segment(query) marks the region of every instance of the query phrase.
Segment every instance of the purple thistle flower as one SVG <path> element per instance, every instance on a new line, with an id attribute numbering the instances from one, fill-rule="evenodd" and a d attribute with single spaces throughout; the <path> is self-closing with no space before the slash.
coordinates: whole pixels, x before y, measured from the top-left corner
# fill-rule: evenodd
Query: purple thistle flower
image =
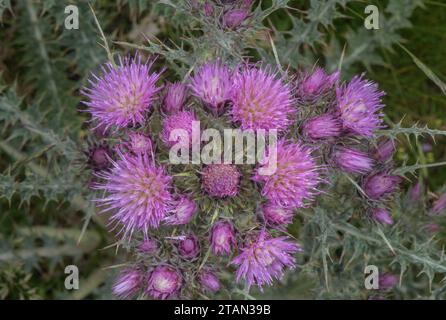
<path id="1" fill-rule="evenodd" d="M 166 92 L 163 100 L 162 107 L 162 111 L 166 114 L 171 115 L 180 111 L 182 111 L 187 98 L 187 94 L 188 88 L 185 84 L 178 82 L 173 83 L 166 84 Z"/>
<path id="2" fill-rule="evenodd" d="M 155 268 L 150 274 L 147 282 L 147 286 L 146 293 L 153 298 L 158 299 L 167 299 L 174 296 L 178 294 L 182 286 L 183 281 L 182 276 L 176 269 L 170 266 L 164 265 L 160 265 Z"/>
<path id="3" fill-rule="evenodd" d="M 239 190 L 239 183 L 241 175 L 236 166 L 227 164 L 212 164 L 205 167 L 202 172 L 202 187 L 204 191 L 213 197 L 219 198 L 228 197 L 226 196 L 232 197 L 238 194 Z"/>
<path id="4" fill-rule="evenodd" d="M 220 289 L 220 282 L 218 278 L 215 274 L 215 273 L 209 270 L 203 270 L 198 276 L 200 283 L 202 287 L 210 292 L 214 293 L 219 291 Z"/>
<path id="5" fill-rule="evenodd" d="M 181 111 L 169 116 L 164 119 L 161 134 L 161 139 L 167 147 L 171 147 L 181 141 L 184 143 L 188 143 L 184 146 L 188 148 L 191 144 L 192 136 L 192 127 L 193 121 L 198 121 L 194 113 L 190 111 Z M 184 131 L 178 133 L 184 138 L 176 137 L 176 139 L 171 139 L 170 135 L 173 130 L 180 130 L 180 129 Z"/>
<path id="6" fill-rule="evenodd" d="M 435 234 L 439 232 L 441 229 L 439 225 L 435 223 L 429 223 L 424 226 L 425 230 L 431 234 Z"/>
<path id="7" fill-rule="evenodd" d="M 112 153 L 111 149 L 104 143 L 90 147 L 89 151 L 85 153 L 88 157 L 88 163 L 94 171 L 95 170 L 100 171 L 109 168 L 111 165 L 111 161 L 110 161 Z"/>
<path id="8" fill-rule="evenodd" d="M 180 225 L 189 223 L 197 211 L 197 206 L 195 202 L 187 196 L 181 196 L 176 202 L 172 211 L 172 214 L 165 218 L 165 223 L 169 225 Z"/>
<path id="9" fill-rule="evenodd" d="M 330 114 L 326 113 L 312 118 L 304 122 L 302 128 L 302 132 L 305 137 L 311 140 L 315 140 L 322 139 L 332 138 L 340 136 L 342 132 L 342 124 L 340 120 L 336 117 Z"/>
<path id="10" fill-rule="evenodd" d="M 225 27 L 230 28 L 236 28 L 240 26 L 244 20 L 248 17 L 249 11 L 245 9 L 241 8 L 243 9 L 233 9 L 226 12 L 223 17 L 223 22 Z"/>
<path id="11" fill-rule="evenodd" d="M 231 99 L 233 87 L 232 71 L 228 68 L 226 64 L 222 64 L 219 59 L 215 62 L 209 62 L 195 70 L 194 75 L 190 80 L 190 87 L 193 95 L 202 100 L 207 108 L 211 110 L 216 115 L 220 115 L 224 107 L 225 103 Z"/>
<path id="12" fill-rule="evenodd" d="M 148 239 L 148 228 L 158 228 L 161 221 L 170 210 L 171 206 L 172 196 L 170 192 L 171 188 L 172 178 L 166 173 L 164 168 L 155 166 L 149 159 L 147 154 L 135 156 L 128 154 L 122 154 L 118 149 L 119 161 L 112 162 L 113 166 L 110 171 L 97 173 L 98 177 L 104 179 L 104 183 L 95 184 L 92 188 L 107 191 L 109 195 L 102 198 L 96 199 L 100 206 L 106 206 L 101 212 L 114 211 L 109 222 L 122 225 L 120 233 L 122 233 L 122 239 L 131 238 L 134 231 L 143 231 L 144 239 Z"/>
<path id="13" fill-rule="evenodd" d="M 150 156 L 152 156 L 152 155 L 154 151 L 153 144 L 150 138 L 150 137 L 140 133 L 135 132 L 131 132 L 128 136 L 128 141 L 126 144 L 127 149 L 134 153 L 135 155 L 142 154 L 140 155 L 146 154 Z"/>
<path id="14" fill-rule="evenodd" d="M 200 251 L 200 246 L 197 235 L 192 234 L 188 234 L 184 239 L 179 242 L 178 247 L 178 251 L 182 258 L 187 259 L 192 259 L 197 257 Z"/>
<path id="15" fill-rule="evenodd" d="M 210 0 L 206 0 L 204 3 L 204 12 L 206 16 L 212 16 L 214 12 L 214 8 Z"/>
<path id="16" fill-rule="evenodd" d="M 394 141 L 391 139 L 385 139 L 379 143 L 375 151 L 374 155 L 375 159 L 382 163 L 385 163 L 392 158 L 396 150 Z"/>
<path id="17" fill-rule="evenodd" d="M 268 203 L 263 205 L 261 209 L 265 221 L 268 225 L 275 226 L 285 226 L 292 223 L 293 218 L 294 214 L 293 210 L 274 205 Z"/>
<path id="18" fill-rule="evenodd" d="M 234 93 L 232 99 L 232 108 L 231 113 L 233 121 L 240 124 L 241 130 L 251 129 L 255 130 L 260 129 L 268 130 L 273 129 L 280 131 L 285 131 L 291 124 L 296 113 L 296 109 L 294 105 L 291 89 L 289 84 L 284 83 L 284 79 L 277 78 L 277 73 L 273 73 L 270 68 L 258 69 L 254 67 L 246 67 L 235 75 L 234 80 Z"/>
<path id="19" fill-rule="evenodd" d="M 417 202 L 419 201 L 423 191 L 423 186 L 421 180 L 418 180 L 414 186 L 409 190 L 409 200 L 412 202 Z"/>
<path id="20" fill-rule="evenodd" d="M 315 196 L 318 192 L 317 187 L 321 180 L 319 173 L 320 169 L 311 154 L 312 150 L 298 143 L 292 143 L 281 140 L 277 144 L 277 170 L 271 175 L 260 175 L 259 170 L 262 166 L 258 167 L 252 179 L 254 181 L 263 184 L 261 194 L 272 204 L 284 207 L 289 209 L 307 207 L 306 201 L 313 201 Z"/>
<path id="21" fill-rule="evenodd" d="M 279 279 L 283 278 L 284 268 L 288 267 L 292 270 L 295 266 L 295 261 L 293 254 L 299 251 L 303 251 L 297 243 L 290 241 L 289 237 L 284 236 L 276 238 L 272 238 L 267 231 L 261 229 L 257 234 L 250 237 L 247 242 L 241 250 L 241 254 L 234 258 L 230 263 L 239 266 L 235 276 L 238 283 L 243 278 L 246 282 L 248 289 L 253 285 L 257 285 L 261 291 L 264 284 L 271 286 L 273 279 Z"/>
<path id="22" fill-rule="evenodd" d="M 99 139 L 102 139 L 107 137 L 109 133 L 107 130 L 106 126 L 104 124 L 98 125 L 90 124 L 91 127 L 90 128 L 91 132 Z"/>
<path id="23" fill-rule="evenodd" d="M 333 151 L 332 158 L 336 166 L 343 171 L 351 173 L 364 174 L 368 173 L 373 170 L 374 161 L 367 153 L 351 148 L 340 146 L 336 146 Z"/>
<path id="24" fill-rule="evenodd" d="M 151 254 L 157 251 L 158 249 L 158 242 L 153 239 L 149 238 L 144 240 L 138 245 L 138 251 L 142 253 L 149 254 Z"/>
<path id="25" fill-rule="evenodd" d="M 381 100 L 385 93 L 383 91 L 379 91 L 376 83 L 362 79 L 363 75 L 359 76 L 355 76 L 350 83 L 337 89 L 337 106 L 345 129 L 350 132 L 365 137 L 372 137 L 377 129 L 382 128 L 383 116 L 381 110 L 384 106 Z"/>
<path id="26" fill-rule="evenodd" d="M 298 96 L 298 100 L 303 103 L 311 103 L 324 96 L 331 90 L 338 81 L 341 73 L 337 71 L 329 75 L 320 67 L 316 67 L 313 72 L 307 72 L 302 75 L 297 87 Z"/>
<path id="27" fill-rule="evenodd" d="M 364 182 L 364 190 L 368 197 L 374 200 L 385 198 L 397 190 L 398 185 L 401 181 L 401 177 L 381 172 L 367 177 Z"/>
<path id="28" fill-rule="evenodd" d="M 372 210 L 371 215 L 374 220 L 382 224 L 388 225 L 392 225 L 394 222 L 392 218 L 390 213 L 386 210 L 382 208 L 376 208 Z"/>
<path id="29" fill-rule="evenodd" d="M 134 267 L 132 268 L 128 268 L 122 271 L 117 278 L 112 288 L 113 294 L 121 299 L 128 299 L 133 297 L 140 290 L 143 278 L 143 276 L 139 268 Z"/>
<path id="30" fill-rule="evenodd" d="M 425 153 L 427 153 L 433 150 L 432 144 L 427 142 L 425 143 L 423 143 L 422 146 L 422 151 Z"/>
<path id="31" fill-rule="evenodd" d="M 151 60 L 143 65 L 140 60 L 140 55 L 133 59 L 129 58 L 119 59 L 120 64 L 115 67 L 111 63 L 107 63 L 102 69 L 104 74 L 100 77 L 93 75 L 94 80 L 89 80 L 90 87 L 86 87 L 81 90 L 82 94 L 89 98 L 89 102 L 84 102 L 92 116 L 99 126 L 104 126 L 105 131 L 112 126 L 125 127 L 129 125 L 135 126 L 138 124 L 144 124 L 146 120 L 146 112 L 150 110 L 160 88 L 156 86 L 156 82 L 160 79 L 160 73 L 150 71 L 155 60 Z"/>
<path id="32" fill-rule="evenodd" d="M 399 280 L 397 275 L 396 275 L 392 273 L 383 273 L 385 274 L 379 276 L 379 289 L 385 291 L 393 289 L 397 284 Z"/>
<path id="33" fill-rule="evenodd" d="M 211 230 L 210 243 L 211 241 L 211 248 L 214 255 L 225 255 L 223 254 L 229 255 L 231 252 L 231 247 L 237 246 L 236 245 L 235 232 L 234 227 L 231 222 L 221 220 L 214 224 Z"/>
<path id="34" fill-rule="evenodd" d="M 440 195 L 440 197 L 435 201 L 434 202 L 431 211 L 434 215 L 438 215 L 442 213 L 446 208 L 446 193 L 444 193 Z"/>

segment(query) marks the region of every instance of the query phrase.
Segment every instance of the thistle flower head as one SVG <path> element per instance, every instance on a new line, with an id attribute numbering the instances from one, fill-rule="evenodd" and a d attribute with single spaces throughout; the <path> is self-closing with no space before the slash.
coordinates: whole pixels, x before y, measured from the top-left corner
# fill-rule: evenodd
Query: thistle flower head
<path id="1" fill-rule="evenodd" d="M 339 70 L 330 75 L 325 72 L 323 68 L 317 67 L 313 70 L 315 71 L 303 73 L 300 78 L 297 88 L 298 96 L 298 100 L 303 103 L 310 103 L 324 96 L 332 89 L 339 79 L 340 75 Z"/>
<path id="2" fill-rule="evenodd" d="M 172 214 L 165 218 L 165 223 L 169 225 L 180 225 L 189 223 L 197 211 L 197 204 L 190 197 L 186 196 L 182 196 L 177 200 L 175 202 L 174 207 L 172 211 Z"/>
<path id="3" fill-rule="evenodd" d="M 252 179 L 257 182 L 263 185 L 261 193 L 271 204 L 291 209 L 296 208 L 306 207 L 308 202 L 313 200 L 315 196 L 318 192 L 317 187 L 321 180 L 320 175 L 320 169 L 311 154 L 312 150 L 298 143 L 293 143 L 282 140 L 277 141 L 277 167 L 275 172 L 271 175 L 261 175 L 259 169 L 266 165 L 258 167 Z"/>
<path id="4" fill-rule="evenodd" d="M 212 16 L 214 12 L 214 8 L 213 5 L 210 0 L 205 0 L 203 7 L 204 7 L 204 12 L 206 16 Z"/>
<path id="5" fill-rule="evenodd" d="M 195 114 L 190 111 L 181 111 L 169 116 L 164 119 L 161 134 L 161 139 L 167 147 L 171 147 L 179 142 L 186 145 L 184 146 L 188 148 L 191 144 L 192 138 L 192 127 L 193 121 L 197 121 Z M 174 133 L 171 132 L 174 131 Z"/>
<path id="6" fill-rule="evenodd" d="M 136 267 L 128 268 L 122 271 L 117 278 L 112 288 L 113 294 L 121 299 L 128 299 L 133 297 L 141 288 L 143 277 L 143 273 Z"/>
<path id="7" fill-rule="evenodd" d="M 122 154 L 119 150 L 118 153 L 120 160 L 113 162 L 113 166 L 109 171 L 97 173 L 97 176 L 105 181 L 104 183 L 98 183 L 92 188 L 106 191 L 108 195 L 102 198 L 96 199 L 100 206 L 104 206 L 103 212 L 112 211 L 111 223 L 116 223 L 122 225 L 121 233 L 123 238 L 131 237 L 134 231 L 142 231 L 146 240 L 148 237 L 148 228 L 158 228 L 161 221 L 170 210 L 171 206 L 172 197 L 170 192 L 171 188 L 172 178 L 166 174 L 164 168 L 155 166 L 149 159 L 148 154 L 135 156 L 128 154 Z"/>
<path id="8" fill-rule="evenodd" d="M 371 213 L 371 217 L 376 221 L 382 224 L 388 225 L 392 225 L 394 222 L 392 218 L 390 213 L 385 209 L 381 208 L 374 208 Z"/>
<path id="9" fill-rule="evenodd" d="M 190 234 L 186 236 L 181 240 L 180 241 L 178 245 L 178 251 L 182 258 L 187 259 L 192 259 L 197 257 L 200 251 L 200 245 L 197 236 L 193 234 Z"/>
<path id="10" fill-rule="evenodd" d="M 365 179 L 363 188 L 368 197 L 374 200 L 382 199 L 387 197 L 397 190 L 398 185 L 401 181 L 401 177 L 385 173 L 384 171 L 380 173 L 374 174 L 369 176 Z"/>
<path id="11" fill-rule="evenodd" d="M 215 114 L 221 114 L 222 111 L 226 102 L 230 100 L 232 96 L 233 86 L 232 72 L 227 65 L 220 62 L 220 60 L 207 63 L 197 69 L 190 81 L 190 87 L 193 95 L 202 100 L 206 107 L 210 109 Z"/>
<path id="12" fill-rule="evenodd" d="M 232 9 L 226 12 L 223 17 L 223 22 L 225 27 L 230 28 L 235 28 L 240 26 L 244 20 L 248 17 L 249 13 L 250 12 L 246 9 L 243 8 L 239 9 Z"/>
<path id="13" fill-rule="evenodd" d="M 394 141 L 392 139 L 388 139 L 386 138 L 379 143 L 374 153 L 374 155 L 375 159 L 381 163 L 385 163 L 392 158 L 396 150 Z"/>
<path id="14" fill-rule="evenodd" d="M 212 164 L 205 167 L 202 172 L 202 187 L 205 192 L 211 196 L 216 198 L 231 197 L 237 195 L 239 190 L 239 183 L 241 175 L 236 166 L 227 164 Z"/>
<path id="15" fill-rule="evenodd" d="M 285 131 L 292 123 L 292 119 L 296 112 L 292 95 L 290 85 L 285 83 L 283 79 L 277 77 L 277 74 L 272 72 L 270 68 L 259 69 L 255 67 L 246 67 L 238 72 L 234 78 L 234 91 L 232 99 L 232 108 L 231 113 L 233 121 L 240 124 L 241 130 L 251 129 L 255 130 L 259 129 Z"/>
<path id="16" fill-rule="evenodd" d="M 144 240 L 138 245 L 138 251 L 145 254 L 151 254 L 157 251 L 158 249 L 158 242 L 151 238 L 149 238 Z"/>
<path id="17" fill-rule="evenodd" d="M 385 273 L 379 276 L 379 289 L 384 291 L 393 289 L 397 284 L 399 280 L 398 276 L 392 273 Z"/>
<path id="18" fill-rule="evenodd" d="M 200 272 L 198 277 L 201 285 L 204 289 L 210 292 L 214 293 L 220 290 L 220 282 L 218 278 L 215 274 L 215 273 L 209 270 L 202 270 L 204 271 Z"/>
<path id="19" fill-rule="evenodd" d="M 384 106 L 381 100 L 382 96 L 386 93 L 379 91 L 376 83 L 362 79 L 362 75 L 353 78 L 351 82 L 337 89 L 337 107 L 342 120 L 344 129 L 354 134 L 365 137 L 372 137 L 377 129 L 382 128 L 382 119 L 383 115 L 381 110 Z"/>
<path id="20" fill-rule="evenodd" d="M 340 146 L 336 146 L 333 151 L 332 158 L 336 166 L 343 171 L 351 173 L 364 174 L 368 173 L 372 170 L 374 165 L 374 161 L 367 153 L 360 151 L 356 149 Z"/>
<path id="21" fill-rule="evenodd" d="M 170 115 L 178 112 L 182 110 L 186 101 L 188 88 L 185 84 L 178 82 L 173 83 L 166 84 L 165 94 L 162 105 L 162 111 L 166 114 Z"/>
<path id="22" fill-rule="evenodd" d="M 293 218 L 294 214 L 293 210 L 274 205 L 267 203 L 262 206 L 261 210 L 266 223 L 271 226 L 285 226 L 292 223 Z"/>
<path id="23" fill-rule="evenodd" d="M 431 234 L 435 234 L 439 232 L 441 229 L 441 227 L 436 223 L 429 223 L 424 226 L 424 229 Z"/>
<path id="24" fill-rule="evenodd" d="M 182 276 L 179 271 L 174 268 L 170 266 L 164 265 L 160 265 L 155 268 L 150 274 L 147 283 L 146 293 L 150 296 L 155 299 L 167 299 L 176 295 L 179 293 L 182 286 L 183 281 Z"/>
<path id="25" fill-rule="evenodd" d="M 439 198 L 435 201 L 434 202 L 431 210 L 434 215 L 438 215 L 442 213 L 446 208 L 446 193 L 442 193 Z"/>
<path id="26" fill-rule="evenodd" d="M 86 154 L 88 157 L 88 163 L 93 170 L 103 170 L 109 168 L 111 164 L 110 157 L 111 159 L 112 152 L 111 150 L 106 144 L 102 143 L 103 144 L 95 145 L 91 146 Z"/>
<path id="27" fill-rule="evenodd" d="M 235 233 L 234 226 L 228 221 L 221 220 L 213 225 L 211 232 L 211 248 L 214 255 L 225 255 L 223 254 L 229 255 L 231 252 L 231 248 L 236 245 Z"/>
<path id="28" fill-rule="evenodd" d="M 239 266 L 235 276 L 238 283 L 243 278 L 248 288 L 255 284 L 262 290 L 262 286 L 266 284 L 271 286 L 273 279 L 281 279 L 286 267 L 293 269 L 295 266 L 295 260 L 293 256 L 296 252 L 302 250 L 300 246 L 285 236 L 276 238 L 272 238 L 267 231 L 263 230 L 249 238 L 247 242 L 241 250 L 241 253 L 231 261 L 231 264 Z"/>
<path id="29" fill-rule="evenodd" d="M 99 77 L 93 75 L 93 80 L 89 81 L 90 87 L 83 88 L 82 92 L 90 101 L 84 102 L 92 116 L 93 120 L 97 122 L 99 126 L 104 126 L 106 131 L 110 126 L 125 127 L 131 125 L 144 124 L 146 119 L 146 112 L 150 110 L 160 88 L 155 85 L 161 75 L 150 70 L 153 64 L 154 60 L 142 64 L 139 56 L 133 59 L 129 58 L 119 59 L 119 65 L 115 66 L 108 62 L 102 69 L 104 74 Z"/>
<path id="30" fill-rule="evenodd" d="M 321 115 L 314 117 L 305 121 L 302 127 L 302 132 L 304 136 L 308 139 L 313 140 L 325 139 L 337 137 L 341 135 L 342 131 L 342 124 L 340 120 L 336 116 L 326 113 Z"/>
<path id="31" fill-rule="evenodd" d="M 147 153 L 150 157 L 154 151 L 154 149 L 152 141 L 149 136 L 145 135 L 141 133 L 133 132 L 132 132 L 128 134 L 128 142 L 126 143 L 127 149 L 134 153 L 136 155 L 140 154 L 142 155 Z"/>

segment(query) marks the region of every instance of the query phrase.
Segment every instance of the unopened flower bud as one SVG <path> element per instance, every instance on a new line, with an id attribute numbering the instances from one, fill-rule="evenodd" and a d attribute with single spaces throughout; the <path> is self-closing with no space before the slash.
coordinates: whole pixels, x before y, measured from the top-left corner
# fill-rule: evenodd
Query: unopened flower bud
<path id="1" fill-rule="evenodd" d="M 156 299 L 167 299 L 178 294 L 182 286 L 182 277 L 178 270 L 170 266 L 164 265 L 160 265 L 155 268 L 150 274 L 147 283 L 147 287 L 146 291 L 149 296 Z"/>
<path id="2" fill-rule="evenodd" d="M 211 234 L 211 244 L 212 252 L 216 255 L 230 254 L 231 250 L 236 244 L 235 237 L 235 233 L 233 225 L 227 221 L 219 221 L 212 227 Z"/>
<path id="3" fill-rule="evenodd" d="M 335 164 L 339 168 L 343 171 L 351 173 L 364 174 L 369 173 L 373 169 L 374 161 L 367 153 L 351 148 L 344 147 L 340 146 L 335 146 L 332 157 Z"/>
<path id="4" fill-rule="evenodd" d="M 195 202 L 187 196 L 181 196 L 176 202 L 172 214 L 165 218 L 165 223 L 169 225 L 180 225 L 189 223 L 195 214 L 197 210 L 197 206 Z"/>

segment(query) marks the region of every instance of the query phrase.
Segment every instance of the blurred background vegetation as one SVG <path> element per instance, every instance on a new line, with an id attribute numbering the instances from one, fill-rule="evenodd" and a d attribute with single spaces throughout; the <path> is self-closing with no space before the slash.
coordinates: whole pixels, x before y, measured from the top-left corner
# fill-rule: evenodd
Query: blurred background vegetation
<path id="1" fill-rule="evenodd" d="M 79 112 L 81 98 L 78 89 L 84 85 L 89 74 L 107 60 L 107 53 L 100 45 L 102 41 L 87 1 L 26 0 L 14 1 L 5 0 L 0 8 L 0 279 L 0 299 L 57 298 L 110 298 L 110 281 L 115 270 L 108 267 L 119 263 L 113 249 L 107 248 L 111 241 L 102 221 L 94 215 L 94 211 L 88 201 L 88 176 L 85 172 L 86 116 Z M 403 119 L 404 125 L 409 126 L 417 122 L 430 128 L 446 130 L 446 100 L 441 90 L 414 61 L 414 56 L 441 79 L 446 79 L 446 4 L 440 1 L 415 0 L 361 1 L 337 0 L 311 1 L 288 1 L 270 1 L 255 1 L 254 9 L 267 13 L 255 35 L 247 34 L 255 49 L 241 48 L 254 58 L 275 62 L 273 43 L 281 63 L 293 67 L 310 66 L 317 62 L 333 70 L 341 63 L 345 79 L 357 72 L 367 72 L 368 77 L 375 80 L 387 94 L 385 98 L 388 125 Z M 202 36 L 199 30 L 190 29 L 194 22 L 186 15 L 174 14 L 168 4 L 176 1 L 161 1 L 116 0 L 112 1 L 90 1 L 105 34 L 115 51 L 132 53 L 133 47 L 117 43 L 124 42 L 144 46 L 151 52 L 161 54 L 158 64 L 175 63 L 179 66 L 178 74 L 184 74 L 184 62 L 206 54 L 206 48 L 199 50 L 184 39 Z M 401 163 L 418 161 L 425 163 L 446 161 L 446 141 L 443 137 L 433 141 L 429 138 L 421 138 L 410 145 L 406 140 L 400 140 L 397 159 Z M 77 264 L 81 274 L 81 289 L 71 292 L 64 289 L 64 265 Z M 446 179 L 446 170 L 440 167 L 421 171 L 423 179 L 433 191 L 442 188 Z M 381 30 L 366 30 L 363 25 L 365 5 L 375 3 L 380 8 Z M 80 13 L 80 30 L 64 29 L 65 7 L 69 4 L 78 5 Z M 282 288 L 280 297 L 297 298 L 312 286 L 302 281 L 307 288 Z M 232 43 L 220 50 L 237 50 Z M 173 80 L 176 74 L 168 74 Z"/>

